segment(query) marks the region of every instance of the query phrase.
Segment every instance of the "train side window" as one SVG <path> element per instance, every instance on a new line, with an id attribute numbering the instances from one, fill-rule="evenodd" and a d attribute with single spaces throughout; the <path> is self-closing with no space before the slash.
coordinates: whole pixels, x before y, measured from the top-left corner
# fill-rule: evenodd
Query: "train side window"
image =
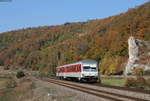
<path id="1" fill-rule="evenodd" d="M 90 71 L 90 66 L 83 66 L 83 70 L 86 71 Z"/>
<path id="2" fill-rule="evenodd" d="M 81 66 L 79 64 L 77 67 L 77 71 L 80 71 L 81 70 Z"/>
<path id="3" fill-rule="evenodd" d="M 57 68 L 57 72 L 60 73 L 61 72 L 60 68 Z"/>
<path id="4" fill-rule="evenodd" d="M 76 71 L 76 67 L 74 66 L 70 66 L 68 67 L 67 68 L 67 72 L 71 72 Z"/>
<path id="5" fill-rule="evenodd" d="M 64 67 L 62 67 L 62 72 L 64 72 Z"/>
<path id="6" fill-rule="evenodd" d="M 78 65 L 75 66 L 76 70 L 77 72 L 78 70 Z"/>

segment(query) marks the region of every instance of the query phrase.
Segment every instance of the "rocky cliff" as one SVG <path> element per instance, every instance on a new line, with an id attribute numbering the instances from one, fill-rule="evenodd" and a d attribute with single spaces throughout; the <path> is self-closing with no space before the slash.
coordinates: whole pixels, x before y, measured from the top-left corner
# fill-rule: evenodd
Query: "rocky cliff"
<path id="1" fill-rule="evenodd" d="M 125 69 L 125 74 L 131 73 L 135 68 L 143 68 L 145 70 L 150 70 L 150 44 L 148 42 L 136 39 L 132 36 L 130 38 L 129 36 L 128 43 L 129 55 L 129 59 Z"/>

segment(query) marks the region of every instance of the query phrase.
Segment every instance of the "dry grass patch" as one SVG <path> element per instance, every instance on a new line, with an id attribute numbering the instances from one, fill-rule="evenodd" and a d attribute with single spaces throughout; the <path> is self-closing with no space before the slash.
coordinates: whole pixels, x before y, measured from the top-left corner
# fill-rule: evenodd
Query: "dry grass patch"
<path id="1" fill-rule="evenodd" d="M 0 78 L 0 89 L 4 88 L 5 86 L 5 82 L 8 80 L 5 78 Z"/>
<path id="2" fill-rule="evenodd" d="M 17 80 L 13 79 L 7 81 L 9 82 L 6 82 L 6 87 L 7 88 L 3 89 L 4 90 L 0 92 L 0 101 L 24 101 L 28 99 L 32 98 L 33 94 L 33 89 L 35 88 L 33 82 L 29 80 L 28 80 L 25 78 Z M 17 86 L 13 87 L 11 86 L 14 85 L 14 81 L 15 82 Z"/>

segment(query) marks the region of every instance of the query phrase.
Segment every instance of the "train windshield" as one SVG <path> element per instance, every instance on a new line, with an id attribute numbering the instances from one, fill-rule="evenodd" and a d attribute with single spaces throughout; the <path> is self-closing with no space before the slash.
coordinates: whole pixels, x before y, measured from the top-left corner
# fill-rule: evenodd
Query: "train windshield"
<path id="1" fill-rule="evenodd" d="M 90 71 L 90 66 L 84 66 L 83 69 L 85 71 Z"/>
<path id="2" fill-rule="evenodd" d="M 96 71 L 96 67 L 91 67 L 91 71 Z"/>
<path id="3" fill-rule="evenodd" d="M 83 71 L 88 71 L 86 72 L 91 71 L 96 71 L 96 67 L 84 66 L 83 69 Z"/>

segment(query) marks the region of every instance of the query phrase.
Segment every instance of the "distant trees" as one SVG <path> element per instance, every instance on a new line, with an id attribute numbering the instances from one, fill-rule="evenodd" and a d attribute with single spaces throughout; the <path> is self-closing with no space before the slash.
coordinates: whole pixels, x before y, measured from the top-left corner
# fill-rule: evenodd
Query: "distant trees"
<path id="1" fill-rule="evenodd" d="M 70 22 L 66 22 L 66 23 L 63 24 L 66 25 L 70 24 Z"/>
<path id="2" fill-rule="evenodd" d="M 77 50 L 80 54 L 81 55 L 85 55 L 85 54 L 87 51 L 89 47 L 88 45 L 90 44 L 86 41 L 88 40 L 82 39 L 78 42 L 76 49 L 77 49 Z"/>

